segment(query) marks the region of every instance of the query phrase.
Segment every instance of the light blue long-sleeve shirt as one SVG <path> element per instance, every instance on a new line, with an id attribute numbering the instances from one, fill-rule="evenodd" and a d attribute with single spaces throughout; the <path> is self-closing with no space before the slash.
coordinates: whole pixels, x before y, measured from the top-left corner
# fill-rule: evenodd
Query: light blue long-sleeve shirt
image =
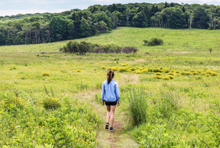
<path id="1" fill-rule="evenodd" d="M 111 102 L 120 101 L 120 96 L 119 87 L 117 82 L 113 80 L 110 80 L 112 81 L 108 84 L 107 80 L 103 82 L 102 87 L 101 101 L 106 100 L 104 101 Z"/>

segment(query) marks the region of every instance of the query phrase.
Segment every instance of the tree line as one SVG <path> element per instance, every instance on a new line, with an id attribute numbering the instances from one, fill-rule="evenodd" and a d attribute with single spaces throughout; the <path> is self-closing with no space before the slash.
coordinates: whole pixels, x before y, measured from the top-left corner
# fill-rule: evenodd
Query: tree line
<path id="1" fill-rule="evenodd" d="M 31 14 L 23 15 L 20 14 L 13 16 L 0 17 L 0 45 L 32 44 L 51 42 L 72 39 L 87 37 L 102 33 L 106 33 L 119 26 L 142 27 L 157 27 L 172 28 L 176 29 L 181 28 L 189 28 L 212 29 L 220 29 L 220 6 L 210 5 L 189 4 L 169 3 L 165 2 L 165 3 L 154 4 L 148 3 L 135 3 L 123 4 L 101 5 L 97 5 L 89 6 L 86 10 L 74 9 L 69 11 L 65 11 L 61 13 L 49 13 L 30 15 Z"/>

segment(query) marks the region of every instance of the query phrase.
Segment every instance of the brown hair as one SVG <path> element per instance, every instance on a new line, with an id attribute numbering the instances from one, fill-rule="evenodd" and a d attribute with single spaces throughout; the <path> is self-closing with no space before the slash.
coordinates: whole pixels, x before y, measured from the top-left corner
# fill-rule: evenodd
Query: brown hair
<path id="1" fill-rule="evenodd" d="M 114 76 L 114 71 L 110 70 L 109 70 L 107 74 L 108 78 L 107 77 L 108 85 L 110 83 Z"/>

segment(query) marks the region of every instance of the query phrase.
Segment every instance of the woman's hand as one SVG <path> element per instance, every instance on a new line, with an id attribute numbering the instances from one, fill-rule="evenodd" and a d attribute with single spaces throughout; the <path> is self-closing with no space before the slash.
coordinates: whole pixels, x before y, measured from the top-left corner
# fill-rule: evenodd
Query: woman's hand
<path id="1" fill-rule="evenodd" d="M 120 106 L 120 101 L 118 101 L 118 106 Z"/>
<path id="2" fill-rule="evenodd" d="M 102 104 L 103 106 L 105 104 L 103 99 Z"/>

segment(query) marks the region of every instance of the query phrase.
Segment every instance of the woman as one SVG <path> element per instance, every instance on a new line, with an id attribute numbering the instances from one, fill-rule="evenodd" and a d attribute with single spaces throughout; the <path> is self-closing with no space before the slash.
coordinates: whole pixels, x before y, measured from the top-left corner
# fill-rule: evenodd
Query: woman
<path id="1" fill-rule="evenodd" d="M 102 87 L 102 93 L 101 98 L 103 106 L 105 104 L 106 104 L 107 112 L 107 120 L 105 128 L 108 129 L 109 127 L 109 118 L 110 120 L 110 131 L 114 131 L 113 127 L 114 119 L 114 114 L 117 103 L 118 103 L 118 107 L 120 104 L 120 94 L 118 84 L 117 82 L 113 80 L 114 76 L 114 71 L 110 70 L 109 70 L 107 74 L 107 80 L 103 82 Z"/>

